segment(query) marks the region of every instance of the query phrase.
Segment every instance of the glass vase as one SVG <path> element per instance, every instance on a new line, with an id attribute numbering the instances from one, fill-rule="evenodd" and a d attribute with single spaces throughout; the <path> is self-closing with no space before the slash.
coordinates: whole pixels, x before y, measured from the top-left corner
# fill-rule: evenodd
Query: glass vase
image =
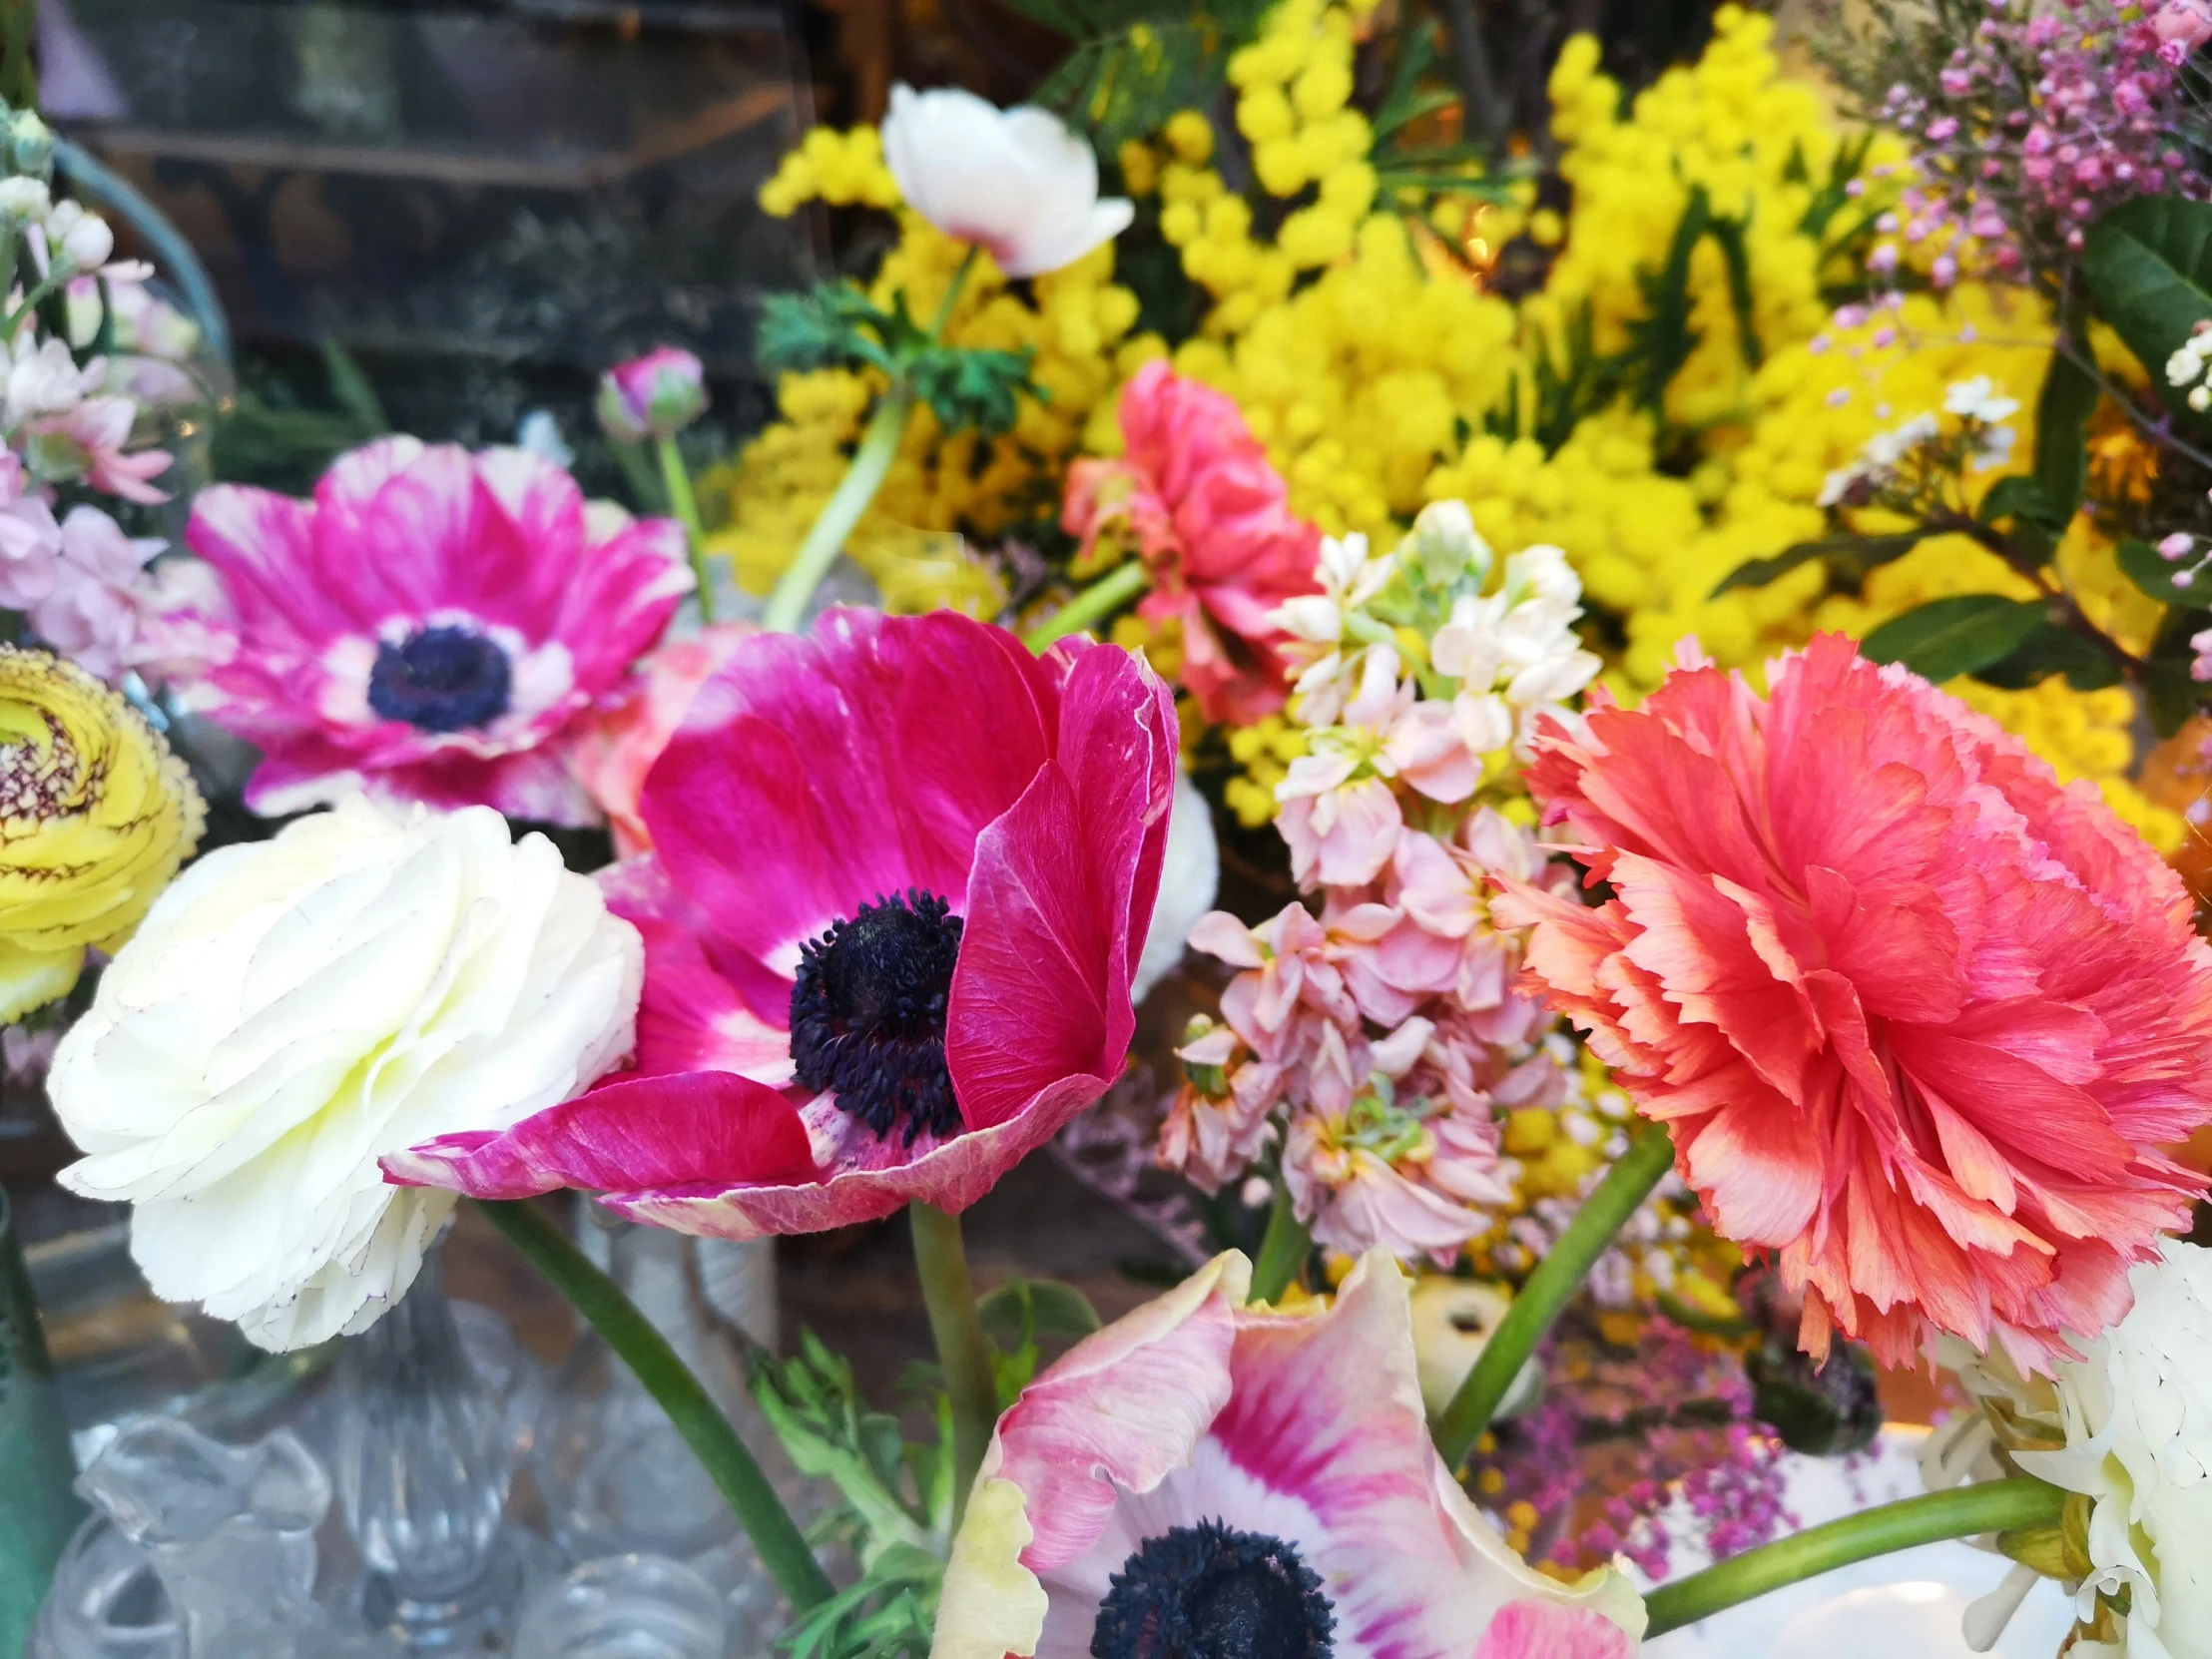
<path id="1" fill-rule="evenodd" d="M 69 1432 L 5 1192 L 0 1190 L 0 1654 L 20 1654 L 58 1561 L 85 1509 L 72 1487 L 76 1473 Z"/>
<path id="2" fill-rule="evenodd" d="M 419 1653 L 497 1651 L 506 1648 L 524 1588 L 521 1554 L 501 1523 L 512 1471 L 509 1437 L 500 1408 L 471 1365 L 446 1294 L 438 1251 L 431 1249 L 416 1281 L 397 1306 L 353 1344 L 342 1363 L 335 1468 L 344 1516 L 365 1567 L 360 1606 L 364 1619 Z"/>

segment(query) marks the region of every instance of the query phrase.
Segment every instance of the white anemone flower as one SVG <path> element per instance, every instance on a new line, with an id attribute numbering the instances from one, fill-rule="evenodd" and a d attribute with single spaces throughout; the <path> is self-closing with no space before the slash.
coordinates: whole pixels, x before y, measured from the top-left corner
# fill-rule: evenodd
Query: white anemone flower
<path id="1" fill-rule="evenodd" d="M 453 1193 L 386 1186 L 377 1159 L 443 1134 L 500 1130 L 580 1092 L 631 1050 L 642 975 L 640 937 L 540 834 L 513 841 L 505 820 L 487 807 L 398 819 L 357 798 L 288 826 L 272 840 L 223 847 L 190 867 L 165 891 L 102 977 L 91 1008 L 60 1042 L 48 1084 L 56 1113 L 87 1157 L 62 1173 L 62 1184 L 86 1197 L 133 1202 L 132 1253 L 159 1297 L 200 1303 L 262 1347 L 281 1351 L 364 1330 L 404 1294 L 456 1199 Z"/>
<path id="2" fill-rule="evenodd" d="M 1178 770 L 1157 897 L 1131 990 L 1132 1002 L 1141 1004 L 1154 986 L 1182 961 L 1190 931 L 1214 908 L 1220 877 L 1219 849 L 1207 801 L 1187 774 Z"/>
<path id="3" fill-rule="evenodd" d="M 1008 276 L 1031 276 L 1062 269 L 1127 228 L 1135 210 L 1127 199 L 1099 199 L 1097 163 L 1091 147 L 1044 110 L 1025 106 L 1003 111 L 965 90 L 949 88 L 917 92 L 903 84 L 892 89 L 889 112 L 880 128 L 884 158 L 905 203 L 946 236 L 983 248 Z"/>

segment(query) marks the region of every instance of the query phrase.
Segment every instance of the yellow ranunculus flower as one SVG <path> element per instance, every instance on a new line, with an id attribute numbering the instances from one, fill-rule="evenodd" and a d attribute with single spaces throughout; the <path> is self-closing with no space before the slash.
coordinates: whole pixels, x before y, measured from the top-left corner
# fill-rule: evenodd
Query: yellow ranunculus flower
<path id="1" fill-rule="evenodd" d="M 124 944 L 201 836 L 206 810 L 186 768 L 157 733 L 116 693 L 74 665 L 42 653 L 0 646 L 0 1022 L 10 1022 L 72 989 L 89 946 L 111 951 Z"/>

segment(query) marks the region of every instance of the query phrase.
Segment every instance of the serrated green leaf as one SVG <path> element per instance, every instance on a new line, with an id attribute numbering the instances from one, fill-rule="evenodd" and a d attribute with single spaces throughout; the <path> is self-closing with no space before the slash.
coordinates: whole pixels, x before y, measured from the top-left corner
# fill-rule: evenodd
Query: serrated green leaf
<path id="1" fill-rule="evenodd" d="M 1772 557 L 1748 561 L 1729 574 L 1712 592 L 1714 599 L 1735 588 L 1764 586 L 1798 568 L 1818 560 L 1831 560 L 1839 573 L 1854 581 L 1863 579 L 1867 571 L 1900 558 L 1920 543 L 1924 536 L 1919 531 L 1887 536 L 1864 536 L 1842 533 L 1795 545 Z"/>
<path id="2" fill-rule="evenodd" d="M 2120 683 L 2123 674 L 2113 657 L 2084 637 L 2047 620 L 2040 623 L 2015 649 L 1999 660 L 1973 672 L 1972 678 L 2001 689 L 2022 690 L 2059 673 L 2075 691 L 2097 691 Z"/>
<path id="3" fill-rule="evenodd" d="M 1988 594 L 1969 594 L 1937 600 L 1910 611 L 1877 628 L 1861 643 L 1862 654 L 1879 663 L 1901 663 L 1936 684 L 1994 664 L 2016 649 L 2045 617 L 2042 605 Z"/>
<path id="4" fill-rule="evenodd" d="M 2079 271 L 2096 307 L 2140 361 L 2155 392 L 2180 421 L 2201 430 L 2212 426 L 2212 418 L 2188 408 L 2184 388 L 2169 387 L 2163 367 L 2169 355 L 2189 337 L 2194 322 L 2212 315 L 2212 205 L 2163 196 L 2139 198 L 2119 205 L 2088 229 Z"/>
<path id="5" fill-rule="evenodd" d="M 1031 353 L 934 345 L 921 348 L 909 359 L 908 370 L 917 394 L 927 402 L 947 431 L 971 429 L 992 437 L 1013 427 L 1018 411 L 1018 398 L 1024 394 L 1042 399 L 1043 391 L 1030 377 Z"/>
<path id="6" fill-rule="evenodd" d="M 2212 603 L 2212 574 L 2198 571 L 2201 560 L 2192 558 L 2177 562 L 2166 561 L 2151 544 L 2125 537 L 2117 544 L 2116 559 L 2122 572 L 2140 591 L 2164 604 L 2184 609 L 2201 608 Z"/>

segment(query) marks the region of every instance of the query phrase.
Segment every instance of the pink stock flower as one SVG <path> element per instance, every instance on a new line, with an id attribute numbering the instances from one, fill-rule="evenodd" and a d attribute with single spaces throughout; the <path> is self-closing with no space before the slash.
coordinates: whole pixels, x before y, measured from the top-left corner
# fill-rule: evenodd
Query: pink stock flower
<path id="1" fill-rule="evenodd" d="M 2160 55 L 2168 64 L 2177 65 L 2212 37 L 2212 0 L 2165 0 L 2151 17 L 2151 25 L 2160 44 Z"/>
<path id="2" fill-rule="evenodd" d="M 638 807 L 645 780 L 681 722 L 699 688 L 725 664 L 756 628 L 750 623 L 712 624 L 696 635 L 666 642 L 638 662 L 636 673 L 607 699 L 580 718 L 567 753 L 571 772 L 609 822 L 618 855 L 627 859 L 652 850 L 652 840 Z"/>
<path id="3" fill-rule="evenodd" d="M 957 1212 L 1097 1098 L 1119 1074 L 1135 1024 L 1129 990 L 1158 886 L 1177 763 L 1177 732 L 1169 690 L 1125 650 L 1074 642 L 1035 659 L 1009 634 L 945 611 L 904 619 L 835 609 L 810 638 L 756 635 L 701 690 L 645 786 L 641 812 L 656 849 L 612 880 L 612 903 L 639 926 L 647 949 L 636 1073 L 497 1135 L 454 1135 L 385 1161 L 393 1179 L 494 1197 L 586 1188 L 623 1216 L 680 1231 L 730 1237 L 823 1230 L 883 1216 L 915 1198 Z"/>
<path id="4" fill-rule="evenodd" d="M 1135 537 L 1154 584 L 1137 609 L 1149 621 L 1181 621 L 1184 682 L 1208 721 L 1249 724 L 1282 707 L 1286 694 L 1286 634 L 1270 614 L 1286 600 L 1319 591 L 1315 573 L 1322 535 L 1290 512 L 1287 488 L 1230 398 L 1155 361 L 1142 368 L 1123 390 L 1119 412 L 1126 453 L 1118 459 L 1081 459 L 1070 467 L 1062 525 L 1090 551 L 1102 531 L 1118 527 Z"/>
<path id="5" fill-rule="evenodd" d="M 255 811 L 279 816 L 363 789 L 388 802 L 492 806 L 510 817 L 575 826 L 596 821 L 591 800 L 569 775 L 560 750 L 576 717 L 620 691 L 634 661 L 657 642 L 691 582 L 679 525 L 647 519 L 595 536 L 575 481 L 549 461 L 516 449 L 467 450 L 390 436 L 338 458 L 307 502 L 245 486 L 218 485 L 198 495 L 186 539 L 219 576 L 224 603 L 165 616 L 168 632 L 203 635 L 206 674 L 189 688 L 191 704 L 264 751 L 246 798 Z"/>
<path id="6" fill-rule="evenodd" d="M 30 624 L 43 642 L 102 680 L 113 682 L 139 663 L 142 628 L 156 592 L 144 569 L 168 545 L 159 538 L 130 538 L 109 514 L 87 504 L 73 508 L 60 524 L 61 546 L 54 587 L 29 608 Z"/>
<path id="7" fill-rule="evenodd" d="M 1532 925 L 1529 968 L 1646 1114 L 1672 1126 L 1678 1167 L 1725 1237 L 1776 1252 L 1786 1286 L 1805 1295 L 1800 1343 L 1820 1355 L 1835 1328 L 1904 1366 L 1932 1333 L 1949 1333 L 2040 1371 L 2126 1312 L 2129 1264 L 2152 1259 L 2160 1233 L 2184 1226 L 2203 1181 L 2156 1150 L 2212 1119 L 2212 950 L 2195 935 L 2182 882 L 2084 784 L 2062 789 L 2016 739 L 1903 669 L 1865 663 L 1847 638 L 1830 634 L 1770 665 L 1768 701 L 1692 652 L 1637 713 L 1597 703 L 1583 738 L 1553 728 L 1529 775 L 1534 793 L 1585 846 L 1579 855 L 1614 894 L 1597 909 L 1517 883 L 1494 907 L 1500 922 Z"/>
<path id="8" fill-rule="evenodd" d="M 1311 1659 L 1333 1652 L 1370 1659 L 1629 1659 L 1646 1620 L 1641 1602 L 1622 1576 L 1604 1569 L 1568 1586 L 1536 1573 L 1503 1542 L 1433 1451 L 1419 1390 L 1407 1283 L 1385 1257 L 1364 1258 L 1327 1311 L 1297 1317 L 1246 1308 L 1250 1265 L 1231 1252 L 1165 1296 L 1084 1341 L 1030 1384 L 999 1420 L 944 1571 L 933 1659 L 1167 1659 L 1175 1653 L 1232 1651 L 1221 1625 L 1237 1619 L 1238 1651 Z"/>
<path id="9" fill-rule="evenodd" d="M 38 416 L 23 428 L 23 444 L 34 468 L 45 479 L 83 480 L 90 488 L 141 504 L 160 504 L 169 497 L 149 481 L 169 468 L 173 458 L 160 448 L 127 451 L 137 416 L 137 404 L 127 396 L 90 396 L 64 411 Z"/>
<path id="10" fill-rule="evenodd" d="M 52 593 L 60 578 L 61 531 L 45 492 L 33 486 L 18 455 L 0 448 L 0 607 L 23 611 Z"/>

